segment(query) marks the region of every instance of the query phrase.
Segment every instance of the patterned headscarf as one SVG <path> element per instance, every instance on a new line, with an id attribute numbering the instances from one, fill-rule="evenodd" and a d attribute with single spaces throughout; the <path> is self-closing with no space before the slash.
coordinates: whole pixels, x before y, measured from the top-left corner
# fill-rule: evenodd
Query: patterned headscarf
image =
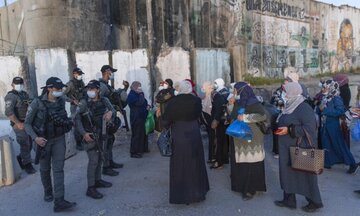
<path id="1" fill-rule="evenodd" d="M 339 85 L 336 81 L 332 80 L 327 80 L 323 85 L 323 86 L 326 90 L 327 93 L 326 94 L 323 98 L 327 100 L 327 102 L 331 101 L 333 97 L 341 95 L 340 94 Z"/>

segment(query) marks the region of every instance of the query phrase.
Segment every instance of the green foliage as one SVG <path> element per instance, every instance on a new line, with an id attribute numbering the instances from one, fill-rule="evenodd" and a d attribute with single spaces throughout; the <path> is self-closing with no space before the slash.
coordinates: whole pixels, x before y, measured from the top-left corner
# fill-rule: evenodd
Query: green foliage
<path id="1" fill-rule="evenodd" d="M 279 84 L 283 82 L 283 78 L 275 78 L 257 77 L 253 77 L 252 75 L 246 74 L 244 77 L 244 81 L 249 83 L 254 86 L 270 85 Z"/>

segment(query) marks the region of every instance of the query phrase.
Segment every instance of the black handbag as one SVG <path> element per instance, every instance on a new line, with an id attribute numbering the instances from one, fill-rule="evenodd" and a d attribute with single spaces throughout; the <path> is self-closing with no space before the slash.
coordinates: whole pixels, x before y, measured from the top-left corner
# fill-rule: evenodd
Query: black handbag
<path id="1" fill-rule="evenodd" d="M 170 157 L 172 154 L 172 143 L 171 130 L 169 129 L 164 129 L 161 133 L 158 139 L 157 144 L 161 155 L 165 157 Z"/>

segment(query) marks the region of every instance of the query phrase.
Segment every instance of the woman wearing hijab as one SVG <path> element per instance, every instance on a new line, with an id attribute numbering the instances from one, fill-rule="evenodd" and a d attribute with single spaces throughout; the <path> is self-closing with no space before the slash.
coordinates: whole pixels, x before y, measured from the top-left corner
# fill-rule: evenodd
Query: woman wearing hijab
<path id="1" fill-rule="evenodd" d="M 192 92 L 191 92 L 194 96 L 198 96 L 198 93 L 197 93 L 195 88 L 196 86 L 194 82 L 190 79 L 185 79 L 185 81 L 189 82 L 191 84 L 192 88 Z"/>
<path id="2" fill-rule="evenodd" d="M 359 165 L 355 161 L 353 156 L 345 142 L 344 136 L 341 129 L 339 121 L 340 116 L 344 115 L 346 110 L 342 98 L 338 95 L 340 95 L 339 88 L 339 84 L 332 80 L 327 80 L 324 84 L 324 95 L 320 104 L 317 108 L 317 111 L 320 116 L 321 120 L 321 126 L 320 130 L 321 136 L 321 141 L 323 149 L 325 149 L 325 167 L 330 169 L 332 165 L 340 163 L 344 163 L 350 166 L 347 173 L 351 174 L 355 174 L 358 169 Z"/>
<path id="3" fill-rule="evenodd" d="M 264 142 L 264 136 L 256 124 L 256 122 L 260 122 L 266 120 L 266 112 L 264 108 L 258 100 L 255 95 L 252 88 L 246 82 L 237 82 L 234 87 L 234 92 L 235 102 L 234 107 L 231 113 L 231 117 L 234 121 L 236 119 L 245 121 L 252 128 L 253 138 L 249 143 L 248 140 L 232 139 L 230 146 L 231 174 L 231 190 L 242 193 L 243 199 L 248 200 L 252 199 L 256 192 L 261 192 L 266 191 L 264 157 L 265 159 Z M 245 108 L 245 113 L 242 115 L 238 115 L 238 110 L 241 108 Z"/>
<path id="4" fill-rule="evenodd" d="M 208 163 L 212 163 L 215 162 L 215 157 L 214 153 L 215 147 L 214 141 L 215 133 L 211 126 L 212 118 L 211 120 L 212 100 L 212 93 L 214 88 L 213 84 L 209 81 L 205 81 L 202 86 L 202 87 L 201 91 L 205 94 L 204 98 L 202 100 L 202 108 L 201 123 L 205 125 L 208 136 L 208 143 L 209 141 L 208 150 Z"/>
<path id="5" fill-rule="evenodd" d="M 171 98 L 175 96 L 174 93 L 175 89 L 173 87 L 173 81 L 170 79 L 166 79 L 165 81 L 160 83 L 159 90 L 159 91 L 155 98 L 157 105 L 158 103 L 158 108 L 156 114 L 157 120 L 159 125 L 158 126 L 158 131 L 162 131 L 163 126 L 162 125 L 161 119 L 161 115 L 163 115 L 166 108 L 167 104 Z"/>
<path id="6" fill-rule="evenodd" d="M 305 137 L 305 131 L 309 134 L 309 138 L 317 149 L 316 143 L 317 137 L 316 122 L 313 110 L 309 104 L 305 102 L 305 99 L 302 94 L 302 88 L 300 84 L 295 82 L 290 82 L 284 85 L 286 103 L 284 108 L 278 119 L 278 124 L 280 132 L 276 133 L 279 135 L 279 164 L 280 184 L 283 191 L 283 200 L 274 202 L 278 207 L 286 207 L 292 209 L 296 209 L 296 198 L 295 194 L 299 194 L 305 196 L 309 204 L 301 208 L 307 212 L 313 212 L 323 207 L 317 180 L 317 176 L 312 174 L 293 170 L 289 164 L 290 158 L 289 150 L 291 146 L 295 146 L 298 138 L 303 137 L 300 146 L 303 147 L 309 147 Z"/>
<path id="7" fill-rule="evenodd" d="M 337 82 L 339 85 L 340 97 L 342 98 L 346 111 L 349 110 L 350 106 L 351 97 L 351 93 L 349 85 L 349 79 L 347 75 L 343 74 L 337 74 L 337 75 L 333 77 L 333 80 Z M 350 115 L 344 115 L 340 116 L 340 125 L 344 136 L 345 142 L 349 149 L 350 149 L 350 131 L 349 127 L 351 122 L 351 118 L 350 113 L 346 112 Z M 350 117 L 350 118 L 346 118 L 349 117 Z"/>
<path id="8" fill-rule="evenodd" d="M 148 112 L 148 103 L 144 96 L 144 94 L 142 90 L 141 83 L 137 81 L 134 81 L 131 86 L 131 90 L 128 96 L 127 101 L 130 108 L 130 121 L 132 134 L 131 139 L 130 153 L 132 158 L 141 158 L 143 153 L 148 151 L 148 139 L 145 133 L 145 123 Z"/>
<path id="9" fill-rule="evenodd" d="M 172 143 L 172 149 L 173 153 L 170 159 L 170 203 L 175 204 L 188 204 L 205 200 L 205 196 L 209 189 L 209 184 L 204 157 L 204 153 L 198 120 L 201 116 L 202 108 L 201 99 L 191 94 L 192 92 L 192 85 L 186 80 L 180 82 L 178 87 L 179 95 L 170 100 L 163 116 L 164 124 L 166 128 L 171 127 Z"/>

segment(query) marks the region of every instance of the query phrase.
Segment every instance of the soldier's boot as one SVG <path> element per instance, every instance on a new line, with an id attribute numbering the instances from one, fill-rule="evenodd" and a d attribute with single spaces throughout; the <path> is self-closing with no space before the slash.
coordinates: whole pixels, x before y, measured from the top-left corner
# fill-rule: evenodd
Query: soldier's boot
<path id="1" fill-rule="evenodd" d="M 19 164 L 21 168 L 21 169 L 25 169 L 25 167 L 23 163 L 22 164 L 22 159 L 20 155 L 17 155 L 16 157 Z"/>
<path id="2" fill-rule="evenodd" d="M 33 167 L 31 163 L 29 163 L 25 165 L 25 170 L 28 174 L 32 174 L 36 173 L 36 171 Z"/>
<path id="3" fill-rule="evenodd" d="M 114 170 L 110 167 L 103 167 L 103 169 L 102 174 L 105 175 L 111 176 L 115 176 L 119 175 L 119 172 L 118 172 Z"/>
<path id="4" fill-rule="evenodd" d="M 64 197 L 60 197 L 62 198 L 55 198 L 54 205 L 54 209 L 53 207 L 54 212 L 59 212 L 63 211 L 68 210 L 74 207 L 77 204 L 74 202 L 70 202 L 65 200 Z"/>
<path id="5" fill-rule="evenodd" d="M 86 196 L 88 196 L 94 199 L 99 199 L 103 198 L 103 194 L 102 194 L 99 192 L 97 190 L 95 186 L 90 186 L 92 187 L 88 187 L 86 194 Z"/>
<path id="6" fill-rule="evenodd" d="M 44 192 L 44 201 L 48 202 L 52 202 L 54 199 L 52 189 L 50 190 L 48 190 Z"/>
<path id="7" fill-rule="evenodd" d="M 124 165 L 120 163 L 117 163 L 112 160 L 110 160 L 110 168 L 116 169 L 119 168 L 123 168 Z"/>
<path id="8" fill-rule="evenodd" d="M 106 181 L 99 179 L 101 180 L 96 181 L 95 183 L 95 187 L 98 188 L 107 188 L 112 187 L 112 183 Z"/>

